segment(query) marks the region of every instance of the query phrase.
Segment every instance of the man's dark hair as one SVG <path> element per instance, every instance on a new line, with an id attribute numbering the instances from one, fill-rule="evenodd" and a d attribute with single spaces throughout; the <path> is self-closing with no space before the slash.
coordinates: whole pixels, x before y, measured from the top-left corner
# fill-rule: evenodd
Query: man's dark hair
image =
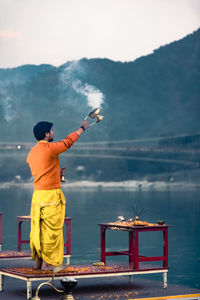
<path id="1" fill-rule="evenodd" d="M 45 121 L 40 121 L 42 122 L 39 122 L 34 126 L 33 131 L 35 137 L 38 141 L 44 139 L 46 133 L 49 133 L 52 127 L 53 127 L 53 123 Z"/>

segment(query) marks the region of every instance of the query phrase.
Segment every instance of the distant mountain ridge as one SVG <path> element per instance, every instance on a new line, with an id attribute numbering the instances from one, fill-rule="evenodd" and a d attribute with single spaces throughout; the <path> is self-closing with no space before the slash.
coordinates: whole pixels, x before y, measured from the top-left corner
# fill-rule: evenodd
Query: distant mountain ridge
<path id="1" fill-rule="evenodd" d="M 180 134 L 200 131 L 200 28 L 198 30 L 182 39 L 156 49 L 154 53 L 140 58 L 132 62 L 117 62 L 107 59 L 88 59 L 84 58 L 78 61 L 67 62 L 59 67 L 43 64 L 38 66 L 32 65 L 26 65 L 15 68 L 5 69 L 0 69 L 0 119 L 1 141 L 33 141 L 32 132 L 33 125 L 40 120 L 50 120 L 55 124 L 56 138 L 60 139 L 79 126 L 82 120 L 93 107 L 89 105 L 91 99 L 97 102 L 99 98 L 104 101 L 101 105 L 104 118 L 102 122 L 92 128 L 82 137 L 82 141 L 101 140 L 119 140 Z"/>

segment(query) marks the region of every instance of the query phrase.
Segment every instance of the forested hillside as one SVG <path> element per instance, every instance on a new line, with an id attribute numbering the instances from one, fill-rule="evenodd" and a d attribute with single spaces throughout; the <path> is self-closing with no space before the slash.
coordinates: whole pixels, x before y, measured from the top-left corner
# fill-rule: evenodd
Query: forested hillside
<path id="1" fill-rule="evenodd" d="M 56 139 L 60 139 L 79 126 L 82 120 L 95 105 L 101 105 L 103 117 L 103 121 L 89 130 L 87 134 L 82 137 L 82 141 L 105 140 L 119 140 L 189 133 L 200 131 L 200 120 L 199 115 L 200 103 L 200 29 L 180 40 L 164 46 L 154 51 L 154 53 L 131 62 L 116 62 L 106 59 L 84 59 L 68 62 L 58 67 L 47 65 L 26 65 L 10 69 L 0 69 L 0 119 L 1 141 L 33 141 L 32 128 L 35 123 L 41 120 L 49 120 L 55 124 L 55 133 Z"/>

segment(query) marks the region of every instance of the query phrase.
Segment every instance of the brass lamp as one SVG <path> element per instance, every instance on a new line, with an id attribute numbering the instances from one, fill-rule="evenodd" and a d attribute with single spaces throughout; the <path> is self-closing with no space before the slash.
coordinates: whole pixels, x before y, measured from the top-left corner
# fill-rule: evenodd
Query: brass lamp
<path id="1" fill-rule="evenodd" d="M 53 289 L 59 293 L 63 293 L 63 295 L 62 300 L 74 300 L 74 298 L 72 295 L 72 289 L 77 285 L 77 281 L 75 278 L 71 277 L 65 277 L 59 281 L 61 282 L 61 283 L 65 290 L 57 289 L 53 284 L 54 275 L 58 272 L 64 269 L 67 265 L 64 265 L 64 264 L 57 267 L 55 267 L 52 273 L 52 277 L 49 281 L 41 283 L 37 288 L 35 295 L 36 296 L 31 299 L 34 300 L 41 300 L 39 297 L 39 291 L 42 286 L 47 285 L 52 287 Z"/>
<path id="2" fill-rule="evenodd" d="M 100 108 L 96 108 L 90 112 L 85 118 L 86 121 L 89 117 L 93 119 L 96 118 L 96 121 L 90 124 L 90 126 L 101 121 L 103 118 L 102 114 L 101 116 L 100 113 Z"/>

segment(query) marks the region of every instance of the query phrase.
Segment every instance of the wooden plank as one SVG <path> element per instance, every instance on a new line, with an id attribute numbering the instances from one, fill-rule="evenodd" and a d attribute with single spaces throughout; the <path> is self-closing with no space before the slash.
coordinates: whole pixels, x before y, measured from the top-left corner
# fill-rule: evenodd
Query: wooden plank
<path id="1" fill-rule="evenodd" d="M 52 278 L 52 272 L 49 271 L 49 274 L 43 274 L 44 276 L 37 275 L 29 276 L 28 276 L 21 272 L 16 272 L 17 268 L 7 269 L 1 269 L 0 272 L 0 284 L 1 288 L 0 290 L 3 291 L 3 280 L 4 276 L 6 276 L 26 281 L 26 291 L 27 299 L 30 299 L 32 294 L 32 284 L 30 284 L 34 281 L 40 281 L 42 280 L 47 281 L 51 280 L 51 278 L 55 281 L 56 280 L 60 280 L 66 277 L 72 277 L 77 279 L 80 278 L 91 278 L 121 276 L 129 276 L 143 274 L 149 274 L 162 273 L 163 275 L 163 287 L 167 289 L 167 275 L 168 269 L 160 268 L 161 269 L 137 270 L 131 270 L 130 270 L 129 266 L 126 270 L 126 268 L 113 272 L 112 271 L 108 272 L 102 272 L 102 271 L 91 273 L 72 273 L 70 274 L 69 272 L 63 273 L 58 273 Z"/>
<path id="2" fill-rule="evenodd" d="M 1 251 L 0 254 L 0 260 L 4 260 L 21 259 L 32 259 L 32 256 L 30 251 L 24 252 L 26 251 Z M 69 258 L 72 256 L 65 253 L 64 254 L 64 258 L 70 259 Z"/>

